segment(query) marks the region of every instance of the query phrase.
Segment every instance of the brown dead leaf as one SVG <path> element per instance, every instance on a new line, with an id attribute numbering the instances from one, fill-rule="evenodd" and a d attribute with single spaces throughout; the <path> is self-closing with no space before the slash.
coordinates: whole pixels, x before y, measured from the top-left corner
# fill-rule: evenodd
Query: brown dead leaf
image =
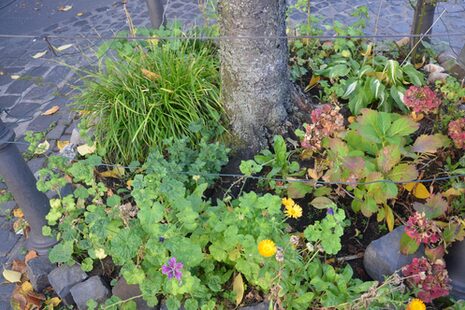
<path id="1" fill-rule="evenodd" d="M 11 269 L 14 271 L 20 272 L 21 273 L 25 273 L 26 271 L 26 266 L 24 262 L 24 261 L 18 259 L 14 259 L 12 263 Z"/>
<path id="2" fill-rule="evenodd" d="M 161 76 L 158 74 L 151 71 L 147 70 L 143 68 L 141 68 L 141 71 L 144 76 L 148 79 L 152 81 L 154 81 L 160 78 Z"/>
<path id="3" fill-rule="evenodd" d="M 113 169 L 102 172 L 98 172 L 98 173 L 101 177 L 108 178 L 114 178 L 119 179 L 124 175 L 125 171 L 124 167 L 118 166 L 114 168 Z"/>
<path id="4" fill-rule="evenodd" d="M 58 106 L 53 106 L 53 107 L 47 110 L 40 115 L 46 116 L 55 114 L 58 110 L 59 112 L 60 107 Z"/>
<path id="5" fill-rule="evenodd" d="M 395 42 L 395 43 L 399 48 L 407 45 L 410 43 L 410 39 L 409 37 L 405 37 L 401 39 Z"/>
<path id="6" fill-rule="evenodd" d="M 59 10 L 57 11 L 66 12 L 72 9 L 72 6 L 70 5 L 63 5 L 59 7 L 58 9 Z"/>
<path id="7" fill-rule="evenodd" d="M 444 70 L 446 69 L 441 66 L 435 64 L 431 64 L 431 63 L 424 66 L 424 70 L 429 73 L 438 72 L 440 73 L 446 71 Z"/>
<path id="8" fill-rule="evenodd" d="M 32 259 L 38 257 L 38 255 L 36 251 L 34 250 L 30 250 L 25 256 L 25 260 L 24 258 L 25 263 L 26 263 Z"/>

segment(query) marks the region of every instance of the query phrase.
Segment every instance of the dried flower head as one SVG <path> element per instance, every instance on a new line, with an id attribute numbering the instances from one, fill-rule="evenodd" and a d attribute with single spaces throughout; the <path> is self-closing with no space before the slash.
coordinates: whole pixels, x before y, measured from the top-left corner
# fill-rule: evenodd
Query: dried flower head
<path id="1" fill-rule="evenodd" d="M 453 140 L 456 147 L 460 149 L 465 149 L 465 118 L 461 118 L 450 122 L 448 125 L 448 131 L 449 137 Z"/>
<path id="2" fill-rule="evenodd" d="M 405 226 L 405 231 L 408 236 L 413 239 L 418 243 L 430 244 L 434 244 L 441 240 L 441 232 L 440 228 L 436 225 L 434 221 L 427 219 L 425 213 L 416 212 L 411 216 L 410 216 Z"/>
<path id="3" fill-rule="evenodd" d="M 275 257 L 278 262 L 283 262 L 284 260 L 284 252 L 283 248 L 279 247 L 277 247 L 277 251 Z"/>
<path id="4" fill-rule="evenodd" d="M 328 137 L 335 136 L 336 134 L 345 130 L 344 123 L 344 117 L 339 112 L 339 107 L 333 107 L 328 104 L 324 104 L 315 109 L 311 113 L 311 118 L 312 124 L 306 126 L 306 132 L 304 138 L 301 143 L 302 147 L 313 151 L 317 151 L 321 149 L 321 143 L 323 138 Z"/>
<path id="5" fill-rule="evenodd" d="M 406 106 L 410 108 L 415 112 L 422 112 L 426 113 L 431 112 L 437 109 L 440 105 L 441 101 L 436 95 L 436 93 L 427 86 L 422 87 L 412 86 L 404 93 L 404 101 Z"/>
<path id="6" fill-rule="evenodd" d="M 433 263 L 429 262 L 426 258 L 422 257 L 423 258 L 414 258 L 412 263 L 402 268 L 402 272 L 405 277 L 408 277 L 407 281 L 413 286 L 419 288 L 418 297 L 427 302 L 431 302 L 432 300 L 442 296 L 447 296 L 450 290 L 448 273 L 447 272 L 444 261 L 440 258 Z"/>
<path id="7" fill-rule="evenodd" d="M 299 243 L 300 243 L 300 239 L 299 236 L 295 235 L 292 235 L 290 238 L 290 242 L 292 246 L 297 247 L 298 247 Z"/>
<path id="8" fill-rule="evenodd" d="M 271 240 L 266 239 L 259 242 L 258 247 L 258 251 L 261 256 L 266 257 L 270 257 L 276 254 L 277 250 L 277 247 L 275 243 Z"/>

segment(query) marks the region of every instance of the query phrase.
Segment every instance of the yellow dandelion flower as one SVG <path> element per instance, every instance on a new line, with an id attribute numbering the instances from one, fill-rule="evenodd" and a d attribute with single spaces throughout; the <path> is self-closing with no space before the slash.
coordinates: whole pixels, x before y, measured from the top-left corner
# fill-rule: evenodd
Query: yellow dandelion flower
<path id="1" fill-rule="evenodd" d="M 426 310 L 426 307 L 423 301 L 419 299 L 415 298 L 411 300 L 407 306 L 406 310 Z"/>
<path id="2" fill-rule="evenodd" d="M 294 218 L 300 218 L 302 215 L 302 208 L 297 204 L 295 204 L 289 207 L 287 205 L 284 212 L 287 217 Z"/>
<path id="3" fill-rule="evenodd" d="M 295 204 L 295 203 L 292 198 L 282 198 L 282 203 L 286 208 L 291 207 Z"/>
<path id="4" fill-rule="evenodd" d="M 266 257 L 270 257 L 276 254 L 277 250 L 277 248 L 275 244 L 272 240 L 267 239 L 259 242 L 258 247 L 258 251 L 260 255 Z"/>

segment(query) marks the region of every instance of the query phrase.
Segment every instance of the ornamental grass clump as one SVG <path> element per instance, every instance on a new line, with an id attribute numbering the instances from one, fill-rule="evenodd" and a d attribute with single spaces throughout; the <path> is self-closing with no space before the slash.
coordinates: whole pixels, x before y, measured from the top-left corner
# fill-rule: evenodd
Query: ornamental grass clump
<path id="1" fill-rule="evenodd" d="M 213 46 L 207 42 L 194 42 L 190 40 L 174 40 L 166 42 L 152 42 L 144 47 L 130 45 L 127 41 L 125 47 L 133 51 L 129 53 L 117 53 L 111 57 L 107 56 L 104 62 L 105 67 L 89 74 L 76 101 L 77 108 L 82 111 L 82 126 L 92 132 L 98 148 L 112 162 L 126 164 L 136 160 L 141 161 L 145 160 L 151 147 L 161 147 L 163 139 L 172 138 L 188 137 L 194 146 L 201 138 L 200 128 L 212 131 L 222 127 L 223 109 L 219 99 L 220 90 L 219 79 L 219 61 Z"/>

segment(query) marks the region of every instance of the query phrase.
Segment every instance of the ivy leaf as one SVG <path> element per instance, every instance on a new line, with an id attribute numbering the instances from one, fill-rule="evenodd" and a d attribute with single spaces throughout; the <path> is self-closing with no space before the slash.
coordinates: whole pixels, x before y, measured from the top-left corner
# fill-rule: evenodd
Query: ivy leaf
<path id="1" fill-rule="evenodd" d="M 419 247 L 419 243 L 418 243 L 413 239 L 411 238 L 404 232 L 401 237 L 400 242 L 400 251 L 403 255 L 407 255 L 415 253 L 417 251 Z"/>
<path id="2" fill-rule="evenodd" d="M 440 134 L 436 134 L 434 135 L 422 135 L 417 138 L 412 147 L 412 151 L 419 153 L 435 153 L 440 148 L 447 147 L 450 143 L 449 139 L 444 135 Z"/>

